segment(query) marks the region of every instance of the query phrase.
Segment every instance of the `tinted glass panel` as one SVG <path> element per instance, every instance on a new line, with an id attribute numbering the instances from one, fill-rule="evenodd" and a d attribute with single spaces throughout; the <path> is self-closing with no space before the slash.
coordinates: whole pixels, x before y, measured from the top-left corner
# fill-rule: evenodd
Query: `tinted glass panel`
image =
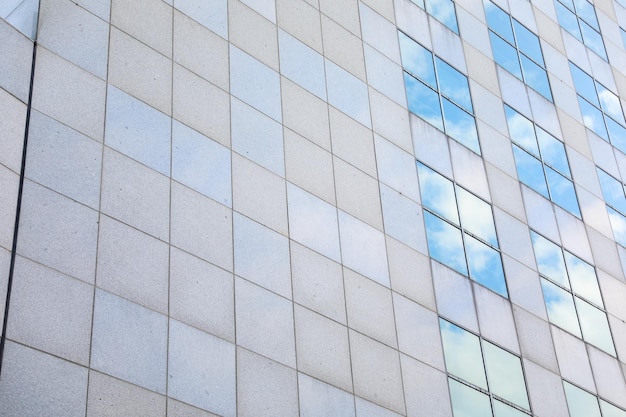
<path id="1" fill-rule="evenodd" d="M 559 23 L 565 30 L 577 38 L 577 39 L 582 40 L 582 38 L 578 24 L 578 20 L 575 14 L 573 13 L 561 4 L 557 2 L 556 4 L 555 4 Z"/>
<path id="2" fill-rule="evenodd" d="M 582 21 L 580 21 L 580 26 L 584 43 L 588 47 L 600 56 L 605 59 L 607 59 L 603 41 L 601 35 L 589 25 Z"/>
<path id="3" fill-rule="evenodd" d="M 522 75 L 517 50 L 497 35 L 490 31 L 490 36 L 492 45 L 492 49 L 495 62 L 520 79 L 522 79 Z"/>
<path id="4" fill-rule="evenodd" d="M 461 222 L 463 229 L 470 232 L 486 241 L 497 248 L 498 245 L 491 207 L 488 203 L 459 187 L 456 187 L 457 195 L 457 200 L 460 214 Z"/>
<path id="5" fill-rule="evenodd" d="M 618 149 L 625 153 L 626 153 L 626 129 L 614 121 L 609 117 L 605 117 L 606 126 L 607 126 L 610 138 L 611 143 Z"/>
<path id="6" fill-rule="evenodd" d="M 577 15 L 591 26 L 595 28 L 596 30 L 600 31 L 596 17 L 595 11 L 593 5 L 585 0 L 574 0 Z"/>
<path id="7" fill-rule="evenodd" d="M 440 325 L 446 366 L 448 373 L 487 390 L 487 386 L 480 345 L 479 338 L 471 333 L 466 331 L 459 327 L 440 318 Z"/>
<path id="8" fill-rule="evenodd" d="M 595 271 L 592 266 L 575 256 L 565 251 L 564 254 L 566 264 L 573 292 L 584 298 L 601 307 L 603 307 L 602 297 L 601 296 Z"/>
<path id="9" fill-rule="evenodd" d="M 585 126 L 591 130 L 599 136 L 608 141 L 609 140 L 606 128 L 604 122 L 604 118 L 601 112 L 594 106 L 593 106 L 584 99 L 578 95 L 578 99 Z"/>
<path id="10" fill-rule="evenodd" d="M 514 19 L 513 20 L 513 24 L 517 41 L 518 48 L 526 55 L 541 65 L 544 65 L 542 53 L 538 37 Z"/>
<path id="11" fill-rule="evenodd" d="M 401 51 L 402 62 L 404 69 L 432 87 L 436 89 L 436 82 L 435 71 L 433 62 L 432 53 L 417 43 L 401 32 L 398 32 Z"/>
<path id="12" fill-rule="evenodd" d="M 461 231 L 430 213 L 424 211 L 424 216 L 429 253 L 432 258 L 444 264 L 462 274 L 467 276 L 468 274 L 462 240 Z"/>
<path id="13" fill-rule="evenodd" d="M 513 145 L 513 148 L 518 174 L 520 181 L 545 197 L 549 199 L 549 196 L 543 170 L 543 164 L 538 160 L 518 147 Z"/>
<path id="14" fill-rule="evenodd" d="M 449 180 L 422 164 L 417 162 L 419 183 L 421 191 L 422 202 L 423 206 L 434 212 L 459 225 L 459 220 L 453 183 Z"/>
<path id="15" fill-rule="evenodd" d="M 458 33 L 458 29 L 455 11 L 454 7 L 454 3 L 450 0 L 426 0 L 426 11 L 454 32 Z"/>
<path id="16" fill-rule="evenodd" d="M 581 214 L 579 208 L 573 182 L 550 168 L 546 166 L 545 171 L 551 198 L 552 201 L 576 216 L 580 218 Z"/>
<path id="17" fill-rule="evenodd" d="M 450 393 L 454 417 L 491 417 L 492 415 L 489 397 L 486 395 L 476 390 L 449 378 L 449 383 Z"/>
<path id="18" fill-rule="evenodd" d="M 491 289 L 504 297 L 508 297 L 501 257 L 500 253 L 487 245 L 470 236 L 465 233 L 465 244 L 469 269 L 470 277 L 477 282 L 486 287 Z"/>
<path id="19" fill-rule="evenodd" d="M 600 403 L 603 417 L 626 417 L 626 411 L 623 410 L 611 404 L 606 402 L 607 401 L 600 400 Z"/>
<path id="20" fill-rule="evenodd" d="M 624 122 L 624 118 L 621 107 L 620 102 L 617 96 L 600 84 L 596 82 L 596 86 L 600 103 L 602 110 L 612 118 L 617 121 L 623 124 Z"/>
<path id="21" fill-rule="evenodd" d="M 570 68 L 574 83 L 577 93 L 584 97 L 589 101 L 595 105 L 599 106 L 595 84 L 591 77 L 576 66 L 570 63 Z"/>
<path id="22" fill-rule="evenodd" d="M 531 232 L 531 238 L 537 263 L 538 269 L 541 274 L 564 287 L 569 288 L 568 278 L 562 251 L 560 247 L 546 239 L 537 233 Z"/>
<path id="23" fill-rule="evenodd" d="M 519 357 L 515 356 L 500 348 L 490 343 L 485 341 L 483 345 L 485 364 L 487 371 L 487 376 L 491 392 L 496 395 L 528 410 L 530 406 L 529 405 L 523 373 Z"/>
<path id="24" fill-rule="evenodd" d="M 540 155 L 535 134 L 533 123 L 528 119 L 508 106 L 505 105 L 505 111 L 509 130 L 512 140 L 523 148 L 537 157 Z"/>
<path id="25" fill-rule="evenodd" d="M 551 97 L 550 87 L 546 71 L 541 67 L 522 54 L 520 57 L 525 81 L 528 85 L 547 99 L 552 101 L 552 95 Z"/>
<path id="26" fill-rule="evenodd" d="M 606 314 L 600 310 L 575 296 L 575 301 L 584 340 L 594 345 L 608 353 L 615 356 L 615 352 Z"/>
<path id="27" fill-rule="evenodd" d="M 608 212 L 614 235 L 615 241 L 623 246 L 626 246 L 626 218 L 621 214 L 617 212 L 609 207 L 606 208 Z"/>
<path id="28" fill-rule="evenodd" d="M 511 25 L 511 21 L 509 15 L 497 6 L 489 1 L 485 1 L 485 9 L 488 26 L 511 44 L 515 44 L 515 42 Z"/>
<path id="29" fill-rule="evenodd" d="M 466 77 L 461 73 L 448 64 L 436 57 L 436 64 L 439 86 L 441 93 L 445 96 L 470 112 L 472 111 L 472 106 L 471 102 L 468 82 Z"/>
<path id="30" fill-rule="evenodd" d="M 625 198 L 623 185 L 618 181 L 598 168 L 597 172 L 604 198 L 606 202 L 614 208 L 622 212 L 626 213 L 626 198 Z"/>
<path id="31" fill-rule="evenodd" d="M 406 73 L 404 73 L 406 91 L 409 110 L 441 130 L 443 130 L 443 122 L 439 100 L 439 96 L 435 91 Z"/>
<path id="32" fill-rule="evenodd" d="M 577 319 L 574 303 L 571 294 L 542 278 L 541 281 L 544 298 L 550 322 L 562 328 L 581 338 L 581 334 Z"/>
<path id="33" fill-rule="evenodd" d="M 474 117 L 446 99 L 442 98 L 444 121 L 446 132 L 448 135 L 476 153 L 480 155 L 480 150 L 477 131 Z"/>
<path id="34" fill-rule="evenodd" d="M 580 389 L 565 381 L 563 381 L 564 388 L 571 417 L 601 417 L 597 398 L 587 392 Z"/>
<path id="35" fill-rule="evenodd" d="M 564 175 L 570 177 L 570 172 L 565 150 L 564 144 L 538 127 L 536 131 L 542 158 L 544 162 Z"/>
<path id="36" fill-rule="evenodd" d="M 495 417 L 528 417 L 528 415 L 516 409 L 497 400 L 494 400 L 493 406 L 494 412 Z"/>

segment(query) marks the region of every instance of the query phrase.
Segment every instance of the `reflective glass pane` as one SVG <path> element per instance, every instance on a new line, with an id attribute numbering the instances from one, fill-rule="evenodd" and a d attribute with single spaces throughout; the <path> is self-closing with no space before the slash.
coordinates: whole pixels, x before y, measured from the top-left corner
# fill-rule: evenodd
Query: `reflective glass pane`
<path id="1" fill-rule="evenodd" d="M 539 39 L 536 35 L 518 22 L 517 20 L 513 19 L 513 25 L 517 41 L 517 45 L 520 51 L 531 58 L 537 63 L 544 66 L 544 63 L 541 49 Z"/>
<path id="2" fill-rule="evenodd" d="M 562 328 L 579 337 L 581 336 L 573 300 L 571 294 L 543 278 L 542 277 L 541 283 L 549 320 L 552 323 Z"/>
<path id="3" fill-rule="evenodd" d="M 456 16 L 455 12 L 454 3 L 450 0 L 426 0 L 426 9 L 428 13 L 446 26 L 450 29 L 456 33 L 458 33 L 458 29 Z"/>
<path id="4" fill-rule="evenodd" d="M 600 410 L 599 410 L 597 397 L 583 390 L 578 388 L 571 384 L 563 380 L 563 384 L 571 417 L 601 417 Z"/>
<path id="5" fill-rule="evenodd" d="M 432 258 L 444 264 L 462 274 L 467 276 L 468 274 L 462 240 L 461 231 L 453 226 L 430 213 L 425 211 L 424 215 L 429 253 Z"/>
<path id="6" fill-rule="evenodd" d="M 491 417 L 492 414 L 489 397 L 486 395 L 476 390 L 449 378 L 449 383 L 450 393 L 454 417 Z"/>
<path id="7" fill-rule="evenodd" d="M 535 134 L 534 124 L 528 119 L 508 106 L 505 105 L 505 111 L 507 119 L 507 122 L 511 138 L 514 142 L 522 147 L 527 151 L 538 157 L 540 155 Z"/>
<path id="8" fill-rule="evenodd" d="M 598 32 L 588 25 L 583 21 L 580 21 L 580 26 L 582 33 L 584 44 L 601 57 L 603 57 L 606 61 L 607 57 L 602 37 L 599 32 Z"/>
<path id="9" fill-rule="evenodd" d="M 490 343 L 485 341 L 483 345 L 484 356 L 487 373 L 488 382 L 492 393 L 521 407 L 528 410 L 530 409 L 520 358 Z"/>
<path id="10" fill-rule="evenodd" d="M 443 131 L 443 122 L 439 100 L 439 96 L 435 91 L 405 72 L 404 75 L 409 110 L 431 124 Z"/>
<path id="11" fill-rule="evenodd" d="M 445 96 L 460 106 L 471 112 L 473 111 L 471 101 L 468 81 L 467 77 L 440 59 L 436 57 L 436 66 L 440 92 Z"/>
<path id="12" fill-rule="evenodd" d="M 546 277 L 567 288 L 570 288 L 566 269 L 562 251 L 560 247 L 535 232 L 531 232 L 531 238 L 539 272 Z"/>
<path id="13" fill-rule="evenodd" d="M 578 95 L 578 99 L 585 126 L 591 130 L 599 136 L 608 141 L 609 140 L 606 128 L 604 123 L 604 119 L 603 115 L 599 109 L 592 105 L 584 99 Z"/>
<path id="14" fill-rule="evenodd" d="M 549 198 L 545 177 L 544 178 L 543 164 L 535 158 L 515 145 L 513 145 L 514 156 L 520 181 L 545 197 Z"/>
<path id="15" fill-rule="evenodd" d="M 603 307 L 602 297 L 601 296 L 595 271 L 593 267 L 584 261 L 564 250 L 564 255 L 571 284 L 574 293 L 592 302 L 601 307 Z"/>
<path id="16" fill-rule="evenodd" d="M 576 90 L 578 94 L 584 97 L 589 101 L 595 105 L 599 107 L 599 102 L 597 96 L 594 80 L 587 74 L 575 65 L 570 62 L 570 68 Z"/>
<path id="17" fill-rule="evenodd" d="M 606 314 L 602 311 L 575 296 L 575 301 L 584 340 L 592 344 L 610 354 L 615 356 L 615 351 L 611 334 Z"/>
<path id="18" fill-rule="evenodd" d="M 476 153 L 480 155 L 480 149 L 474 117 L 446 99 L 442 97 L 445 130 L 448 135 Z"/>
<path id="19" fill-rule="evenodd" d="M 494 400 L 493 404 L 494 412 L 495 417 L 528 417 L 528 415 L 516 409 L 497 400 Z"/>
<path id="20" fill-rule="evenodd" d="M 459 220 L 453 183 L 449 180 L 426 166 L 418 162 L 417 164 L 418 170 L 418 176 L 423 206 L 447 219 L 459 226 Z"/>
<path id="21" fill-rule="evenodd" d="M 522 79 L 521 69 L 520 67 L 518 53 L 516 49 L 497 35 L 491 31 L 489 32 L 492 45 L 492 49 L 495 62 L 520 79 Z"/>
<path id="22" fill-rule="evenodd" d="M 565 30 L 578 39 L 582 41 L 582 38 L 578 24 L 578 20 L 575 14 L 573 13 L 561 4 L 557 2 L 556 4 L 555 4 L 559 23 Z"/>
<path id="23" fill-rule="evenodd" d="M 573 0 L 557 0 L 564 5 L 570 10 L 573 12 L 575 12 L 575 8 Z"/>
<path id="24" fill-rule="evenodd" d="M 555 169 L 569 178 L 571 175 L 568 162 L 566 155 L 564 144 L 560 141 L 537 126 L 536 130 L 537 136 L 543 162 Z"/>
<path id="25" fill-rule="evenodd" d="M 538 92 L 548 100 L 552 101 L 552 94 L 551 96 L 549 81 L 545 70 L 522 54 L 520 56 L 523 72 L 525 82 L 532 88 Z"/>
<path id="26" fill-rule="evenodd" d="M 456 187 L 457 195 L 457 199 L 461 220 L 461 224 L 464 229 L 481 238 L 498 248 L 498 245 L 491 207 L 489 204 L 460 187 Z"/>
<path id="27" fill-rule="evenodd" d="M 424 1 L 422 0 L 410 0 L 414 3 L 423 9 L 424 9 Z"/>
<path id="28" fill-rule="evenodd" d="M 501 257 L 500 253 L 492 248 L 469 235 L 465 234 L 465 245 L 470 276 L 475 281 L 486 287 L 491 289 L 504 297 L 508 297 Z"/>
<path id="29" fill-rule="evenodd" d="M 626 47 L 626 32 L 625 30 L 620 28 L 621 33 L 622 37 L 622 42 L 623 40 L 624 47 Z"/>
<path id="30" fill-rule="evenodd" d="M 626 198 L 624 194 L 624 188 L 620 182 L 600 169 L 597 169 L 598 176 L 605 201 L 614 208 L 626 214 Z"/>
<path id="31" fill-rule="evenodd" d="M 613 146 L 625 153 L 626 153 L 626 129 L 622 126 L 609 117 L 605 116 L 605 120 L 611 142 Z"/>
<path id="32" fill-rule="evenodd" d="M 600 398 L 600 403 L 603 417 L 626 417 L 626 411 L 623 410 L 601 399 Z"/>
<path id="33" fill-rule="evenodd" d="M 601 107 L 603 111 L 615 120 L 624 124 L 624 117 L 621 106 L 620 102 L 617 96 L 609 90 L 600 84 L 596 82 L 596 86 Z"/>
<path id="34" fill-rule="evenodd" d="M 607 209 L 612 227 L 614 235 L 615 241 L 623 246 L 626 246 L 626 218 L 618 212 L 607 206 Z"/>
<path id="35" fill-rule="evenodd" d="M 480 345 L 479 338 L 473 334 L 445 320 L 440 319 L 440 327 L 442 338 L 445 361 L 448 373 L 484 389 L 487 389 L 486 378 L 483 363 Z"/>
<path id="36" fill-rule="evenodd" d="M 553 202 L 579 218 L 581 217 L 581 215 L 574 186 L 572 181 L 566 178 L 549 167 L 545 167 L 545 171 L 551 198 Z"/>
<path id="37" fill-rule="evenodd" d="M 405 70 L 409 72 L 436 90 L 436 81 L 435 72 L 432 54 L 430 51 L 420 45 L 401 32 L 398 32 L 401 54 L 402 64 Z"/>
<path id="38" fill-rule="evenodd" d="M 511 20 L 508 14 L 490 1 L 485 1 L 485 9 L 488 27 L 512 44 L 515 44 L 515 42 L 511 25 Z"/>
<path id="39" fill-rule="evenodd" d="M 600 31 L 598 24 L 594 8 L 592 4 L 585 0 L 574 0 L 575 5 L 576 9 L 577 15 L 591 26 L 595 28 L 596 30 Z"/>

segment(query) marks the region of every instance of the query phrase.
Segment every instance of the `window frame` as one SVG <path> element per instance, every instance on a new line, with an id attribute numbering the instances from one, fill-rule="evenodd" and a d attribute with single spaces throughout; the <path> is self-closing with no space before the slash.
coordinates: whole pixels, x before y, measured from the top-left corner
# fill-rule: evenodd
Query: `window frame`
<path id="1" fill-rule="evenodd" d="M 591 8 L 595 22 L 590 22 L 586 19 L 580 16 L 578 9 L 577 11 L 576 1 L 571 2 L 574 8 L 574 11 L 562 0 L 555 0 L 555 7 L 558 21 L 561 28 L 580 41 L 590 50 L 604 60 L 608 62 L 608 57 L 597 17 L 594 5 L 586 0 L 579 0 L 587 3 Z M 577 25 L 577 33 L 572 33 L 572 31 L 566 27 L 562 21 L 562 15 L 560 12 L 559 6 L 563 8 L 568 12 L 575 16 Z M 594 32 L 596 33 L 601 42 L 602 51 L 599 51 L 592 47 L 592 40 L 586 37 L 581 22 Z M 593 23 L 597 24 L 597 29 L 593 27 Z"/>

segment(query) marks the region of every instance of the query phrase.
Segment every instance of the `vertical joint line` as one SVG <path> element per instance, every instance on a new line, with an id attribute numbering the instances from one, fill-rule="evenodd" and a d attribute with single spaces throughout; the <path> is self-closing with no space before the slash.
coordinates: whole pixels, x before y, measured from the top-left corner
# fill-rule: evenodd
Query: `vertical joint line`
<path id="1" fill-rule="evenodd" d="M 4 357 L 4 351 L 7 333 L 7 328 L 11 293 L 15 264 L 20 216 L 25 173 L 27 149 L 32 101 L 33 86 L 34 80 L 37 43 L 35 39 L 33 46 L 30 80 L 29 91 L 27 106 L 24 135 L 20 173 L 19 184 L 17 199 L 11 254 L 9 274 L 7 284 L 6 298 L 5 303 L 2 332 L 0 340 L 0 377 L 1 379 Z"/>

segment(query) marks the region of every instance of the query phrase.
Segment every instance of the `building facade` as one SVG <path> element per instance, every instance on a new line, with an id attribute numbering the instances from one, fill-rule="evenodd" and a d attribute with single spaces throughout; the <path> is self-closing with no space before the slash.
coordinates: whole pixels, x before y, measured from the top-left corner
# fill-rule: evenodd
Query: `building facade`
<path id="1" fill-rule="evenodd" d="M 0 7 L 0 300 L 4 301 L 0 365 L 0 416 L 507 417 L 626 417 L 626 14 L 623 0 L 7 0 Z"/>

